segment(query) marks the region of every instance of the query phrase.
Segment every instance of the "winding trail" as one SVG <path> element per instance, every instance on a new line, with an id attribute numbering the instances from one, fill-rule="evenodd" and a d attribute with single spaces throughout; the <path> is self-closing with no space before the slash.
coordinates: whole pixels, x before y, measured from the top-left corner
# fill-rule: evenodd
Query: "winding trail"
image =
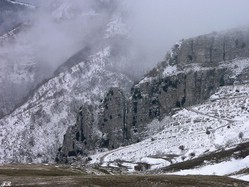
<path id="1" fill-rule="evenodd" d="M 220 126 L 215 129 L 212 129 L 215 131 L 221 128 L 226 127 L 233 124 L 234 123 L 238 122 L 237 121 L 229 119 L 223 118 L 218 117 L 203 113 L 199 111 L 192 108 L 184 108 L 187 110 L 198 114 L 201 115 L 205 116 L 219 120 L 227 121 L 228 123 L 225 125 Z"/>
<path id="2" fill-rule="evenodd" d="M 127 147 L 120 147 L 120 148 L 112 150 L 106 153 L 99 158 L 99 162 L 101 166 L 104 162 L 105 158 L 114 153 L 121 150 L 125 149 Z"/>
<path id="3" fill-rule="evenodd" d="M 197 107 L 195 106 L 192 106 L 184 108 L 187 110 L 195 113 L 201 115 L 212 118 L 219 120 L 225 121 L 229 123 L 228 124 L 218 127 L 215 129 L 213 130 L 215 130 L 225 127 L 229 125 L 232 125 L 234 123 L 238 122 L 238 121 L 230 119 L 218 117 L 213 115 L 207 114 L 194 109 L 191 107 Z M 222 100 L 237 99 L 241 98 L 246 99 L 248 99 L 249 97 L 249 95 L 243 95 L 245 96 L 240 96 L 224 97 L 226 96 L 218 98 L 213 100 L 213 101 L 207 103 L 212 103 L 216 101 Z"/>

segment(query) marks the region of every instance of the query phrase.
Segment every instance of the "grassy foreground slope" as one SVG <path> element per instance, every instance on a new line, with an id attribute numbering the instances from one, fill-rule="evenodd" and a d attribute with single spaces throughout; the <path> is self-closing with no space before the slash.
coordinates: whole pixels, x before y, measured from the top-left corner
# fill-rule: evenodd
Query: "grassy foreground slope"
<path id="1" fill-rule="evenodd" d="M 179 176 L 157 175 L 99 175 L 99 176 L 87 173 L 84 171 L 74 168 L 74 169 L 68 166 L 53 166 L 31 165 L 10 165 L 6 166 L 0 166 L 0 186 L 43 186 L 47 187 L 54 186 L 71 186 L 76 187 L 81 186 L 86 187 L 84 186 L 109 187 L 113 186 L 126 187 L 148 187 L 146 186 L 155 187 L 185 187 L 189 186 L 194 187 L 210 187 L 208 186 L 217 187 L 230 187 L 228 186 L 244 187 L 249 186 L 249 183 L 242 181 L 226 177 L 210 176 Z"/>

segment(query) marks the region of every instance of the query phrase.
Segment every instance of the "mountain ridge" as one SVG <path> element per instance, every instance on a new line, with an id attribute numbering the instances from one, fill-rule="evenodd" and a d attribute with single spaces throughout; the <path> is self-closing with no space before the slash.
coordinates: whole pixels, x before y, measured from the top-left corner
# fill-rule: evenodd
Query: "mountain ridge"
<path id="1" fill-rule="evenodd" d="M 69 70 L 64 73 L 60 73 L 57 77 L 51 79 L 43 85 L 34 93 L 33 97 L 29 99 L 27 103 L 15 110 L 12 114 L 7 116 L 0 120 L 2 132 L 1 137 L 1 162 L 11 161 L 20 162 L 29 162 L 36 159 L 39 162 L 54 161 L 51 157 L 58 148 L 53 148 L 50 150 L 49 146 L 57 146 L 59 145 L 57 141 L 62 142 L 63 129 L 65 130 L 68 124 L 74 124 L 74 111 L 77 107 L 76 104 L 81 102 L 92 103 L 93 100 L 98 103 L 101 96 L 107 88 L 105 85 L 114 85 L 123 87 L 129 87 L 130 80 L 124 76 L 104 69 L 105 63 L 105 59 L 109 54 L 109 47 L 104 50 L 91 57 L 91 63 L 85 63 L 83 62 L 74 66 Z M 56 100 L 56 102 L 46 102 L 50 100 Z M 46 133 L 42 136 L 40 135 L 36 135 L 40 133 Z M 45 140 L 47 136 L 55 136 L 49 138 Z M 64 105 L 67 101 L 68 106 Z M 50 145 L 48 145 L 48 140 L 50 141 Z M 57 127 L 52 128 L 55 124 Z M 7 133 L 11 130 L 11 134 Z M 42 141 L 38 139 L 42 137 Z M 16 145 L 16 149 L 12 146 Z M 23 155 L 20 151 L 24 151 Z M 50 115 L 52 111 L 53 116 Z M 9 150 L 10 146 L 13 148 Z M 103 82 L 100 85 L 99 82 Z M 65 109 L 66 106 L 69 109 Z M 52 133 L 53 130 L 56 133 Z M 46 147 L 42 147 L 43 144 Z"/>
<path id="2" fill-rule="evenodd" d="M 77 138 L 77 134 L 89 134 L 89 129 L 86 131 L 87 126 L 91 126 L 84 118 L 92 114 L 87 113 L 83 116 L 79 114 L 77 118 L 81 121 L 76 123 L 74 131 L 67 132 L 62 149 L 60 148 L 58 162 L 70 161 L 70 157 L 75 158 L 75 156 L 86 155 L 95 149 L 87 146 L 93 142 L 94 148 L 100 148 L 114 150 L 120 146 L 125 146 L 139 142 L 160 131 L 163 127 L 159 121 L 167 118 L 167 116 L 173 113 L 175 109 L 187 108 L 204 102 L 214 94 L 219 87 L 230 86 L 244 84 L 248 84 L 248 50 L 249 42 L 245 39 L 249 34 L 248 30 L 236 31 L 219 34 L 214 33 L 186 40 L 181 43 L 176 44 L 172 50 L 168 54 L 165 61 L 160 64 L 150 72 L 137 84 L 133 85 L 128 99 L 124 99 L 119 93 L 123 91 L 116 89 L 111 89 L 101 105 L 103 109 L 98 125 L 102 133 L 102 138 L 97 140 L 95 139 L 81 139 Z M 200 47 L 196 48 L 195 54 L 202 54 L 198 58 L 203 60 L 197 62 L 189 63 L 189 44 L 193 41 Z M 226 57 L 224 62 L 223 56 L 224 51 L 235 51 Z M 220 45 L 225 42 L 227 48 L 217 51 Z M 210 47 L 205 47 L 207 42 L 209 46 L 213 46 L 212 50 L 218 53 L 214 54 L 210 52 Z M 125 141 L 121 138 L 123 134 L 127 134 Z M 179 55 L 184 61 L 177 61 Z M 224 36 L 229 37 L 228 41 L 224 40 Z M 160 120 L 152 126 L 154 120 Z M 242 47 L 238 43 L 242 44 L 245 43 Z M 214 34 L 217 38 L 213 39 Z M 119 134 L 119 138 L 115 137 Z M 223 61 L 219 62 L 220 58 Z"/>
<path id="3" fill-rule="evenodd" d="M 40 83 L 14 111 L 0 119 L 0 139 L 1 143 L 0 152 L 0 163 L 51 163 L 55 162 L 77 164 L 77 161 L 92 166 L 98 164 L 104 167 L 123 167 L 128 171 L 133 171 L 141 167 L 151 167 L 152 170 L 187 161 L 203 155 L 206 151 L 210 152 L 228 148 L 248 140 L 247 127 L 247 94 L 249 63 L 249 29 L 237 29 L 220 33 L 213 33 L 183 40 L 175 44 L 163 61 L 145 75 L 138 83 L 134 83 L 125 71 L 119 70 L 118 65 L 129 59 L 125 55 L 129 52 L 125 49 L 129 39 L 127 29 L 119 16 L 111 15 L 105 21 L 105 27 L 100 30 L 98 38 L 90 42 L 103 41 L 91 48 L 87 44 L 57 68 L 52 76 Z M 13 32 L 5 37 L 13 37 L 17 33 Z M 205 144 L 198 144 L 201 139 L 205 140 Z M 58 21 L 64 21 L 58 13 Z M 238 134 L 243 131 L 242 139 Z M 70 20 L 71 16 L 65 17 Z M 193 137 L 190 142 L 189 136 Z M 232 107 L 228 108 L 229 103 Z"/>

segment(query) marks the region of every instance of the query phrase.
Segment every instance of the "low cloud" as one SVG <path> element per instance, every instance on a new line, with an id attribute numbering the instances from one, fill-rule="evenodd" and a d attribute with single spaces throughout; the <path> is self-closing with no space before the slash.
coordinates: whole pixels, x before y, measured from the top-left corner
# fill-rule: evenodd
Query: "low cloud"
<path id="1" fill-rule="evenodd" d="M 215 31 L 221 31 L 238 27 L 248 26 L 249 20 L 248 8 L 249 6 L 249 1 L 245 0 L 177 0 L 138 0 L 134 1 L 130 0 L 129 2 L 130 16 L 128 21 L 129 25 L 133 28 L 132 33 L 134 44 L 138 50 L 143 51 L 144 54 L 147 54 L 147 60 L 143 61 L 145 66 L 149 68 L 153 67 L 155 63 L 161 60 L 169 49 L 178 41 L 185 38 L 193 37 Z"/>
<path id="2" fill-rule="evenodd" d="M 35 12 L 31 18 L 32 26 L 24 32 L 19 35 L 17 42 L 26 43 L 31 46 L 36 58 L 40 63 L 55 69 L 76 52 L 85 46 L 93 48 L 100 44 L 103 30 L 113 14 L 122 15 L 125 23 L 130 28 L 129 43 L 125 43 L 127 60 L 121 67 L 131 70 L 140 77 L 146 71 L 150 69 L 163 59 L 166 53 L 174 43 L 184 38 L 187 38 L 215 31 L 219 31 L 244 26 L 248 26 L 249 20 L 248 8 L 249 6 L 249 1 L 245 0 L 170 0 L 85 0 L 45 0 L 41 1 L 37 0 L 22 0 L 28 3 L 33 3 L 39 7 Z"/>

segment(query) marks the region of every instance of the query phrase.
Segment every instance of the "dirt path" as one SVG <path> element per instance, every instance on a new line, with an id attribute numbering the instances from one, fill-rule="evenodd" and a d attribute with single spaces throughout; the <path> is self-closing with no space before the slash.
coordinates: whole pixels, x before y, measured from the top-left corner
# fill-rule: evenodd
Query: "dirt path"
<path id="1" fill-rule="evenodd" d="M 120 147 L 122 148 L 115 149 L 106 153 L 107 154 L 102 155 L 99 159 L 100 161 L 100 165 L 102 165 L 103 164 L 106 157 L 118 151 L 125 149 L 127 147 Z"/>
<path id="2" fill-rule="evenodd" d="M 228 127 L 226 126 L 231 126 L 232 124 L 237 122 L 237 121 L 229 119 L 223 118 L 218 117 L 207 114 L 204 113 L 194 109 L 190 107 L 186 108 L 185 109 L 187 110 L 198 114 L 201 115 L 212 118 L 219 120 L 220 120 L 224 121 L 229 122 L 225 125 L 220 126 L 215 129 L 212 130 L 215 131 L 221 128 Z"/>
<path id="3" fill-rule="evenodd" d="M 208 117 L 213 118 L 220 120 L 227 121 L 229 123 L 233 123 L 237 122 L 237 121 L 229 119 L 223 118 L 218 117 L 207 114 L 204 113 L 194 109 L 190 107 L 186 108 L 185 109 L 198 114 L 203 115 Z"/>

